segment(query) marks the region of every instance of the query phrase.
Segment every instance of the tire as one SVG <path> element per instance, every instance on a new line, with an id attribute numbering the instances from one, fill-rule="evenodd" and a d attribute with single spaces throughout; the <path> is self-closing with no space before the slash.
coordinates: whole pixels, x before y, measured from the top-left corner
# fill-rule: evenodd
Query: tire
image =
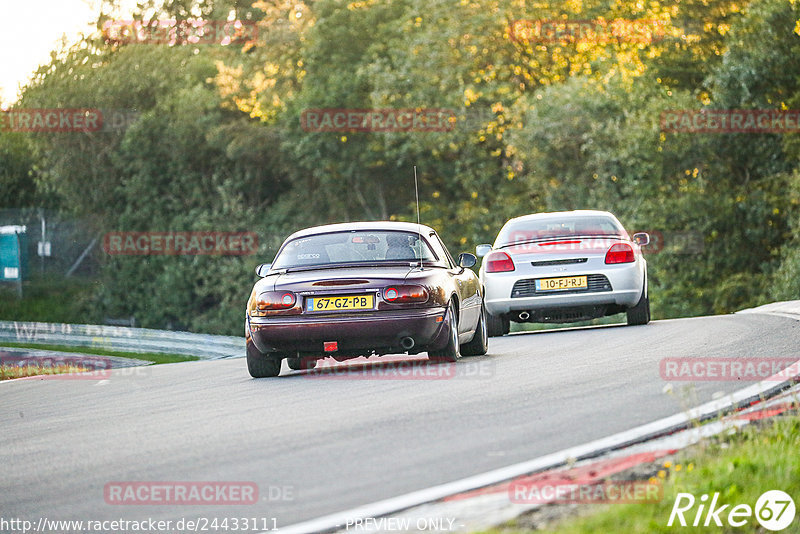
<path id="1" fill-rule="evenodd" d="M 287 358 L 287 362 L 290 369 L 295 370 L 310 370 L 315 368 L 317 364 L 317 360 L 309 358 L 297 357 L 291 357 Z"/>
<path id="2" fill-rule="evenodd" d="M 489 337 L 499 337 L 508 334 L 510 330 L 510 322 L 507 318 L 490 314 L 487 311 L 486 315 L 487 323 L 487 331 Z"/>
<path id="3" fill-rule="evenodd" d="M 443 349 L 434 351 L 428 351 L 428 359 L 432 361 L 443 362 L 455 362 L 459 360 L 461 356 L 458 338 L 458 325 L 456 319 L 453 302 L 448 308 L 447 314 L 449 329 L 448 343 Z"/>
<path id="4" fill-rule="evenodd" d="M 465 356 L 476 356 L 485 355 L 488 350 L 487 314 L 483 305 L 481 305 L 481 311 L 479 319 L 473 339 L 461 347 L 461 353 Z"/>
<path id="5" fill-rule="evenodd" d="M 633 307 L 627 310 L 627 323 L 629 326 L 638 325 L 644 325 L 650 322 L 650 314 L 649 295 L 646 294 L 646 287 L 645 287 L 638 303 Z"/>
<path id="6" fill-rule="evenodd" d="M 248 340 L 246 347 L 246 355 L 248 370 L 250 374 L 253 378 L 260 378 L 275 377 L 280 374 L 281 364 L 282 357 L 275 355 L 267 355 L 259 351 L 252 342 L 252 340 Z"/>

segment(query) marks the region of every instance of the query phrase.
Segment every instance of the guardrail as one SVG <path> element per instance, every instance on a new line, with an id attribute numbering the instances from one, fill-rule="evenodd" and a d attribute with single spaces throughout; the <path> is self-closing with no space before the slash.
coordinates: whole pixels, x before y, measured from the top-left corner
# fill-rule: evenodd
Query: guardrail
<path id="1" fill-rule="evenodd" d="M 204 359 L 214 359 L 240 357 L 245 355 L 245 343 L 243 337 L 212 335 L 185 332 L 101 325 L 7 321 L 0 321 L 0 343 L 7 342 L 65 345 L 79 347 L 89 347 L 128 352 L 151 353 L 167 353 L 194 356 Z"/>

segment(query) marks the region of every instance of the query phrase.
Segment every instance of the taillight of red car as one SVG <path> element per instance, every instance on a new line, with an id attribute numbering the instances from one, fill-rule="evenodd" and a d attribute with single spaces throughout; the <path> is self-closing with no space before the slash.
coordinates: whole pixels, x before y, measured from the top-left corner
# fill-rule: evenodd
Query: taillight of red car
<path id="1" fill-rule="evenodd" d="M 515 270 L 515 266 L 511 257 L 507 253 L 499 251 L 493 251 L 485 257 L 485 273 L 509 272 Z"/>
<path id="2" fill-rule="evenodd" d="M 606 254 L 605 259 L 605 264 L 612 264 L 629 263 L 635 261 L 635 257 L 633 249 L 629 244 L 623 243 L 616 243 L 610 247 Z"/>
<path id="3" fill-rule="evenodd" d="M 429 293 L 425 287 L 418 285 L 396 285 L 388 287 L 383 290 L 383 299 L 388 302 L 393 303 L 423 303 L 428 301 L 429 297 Z"/>

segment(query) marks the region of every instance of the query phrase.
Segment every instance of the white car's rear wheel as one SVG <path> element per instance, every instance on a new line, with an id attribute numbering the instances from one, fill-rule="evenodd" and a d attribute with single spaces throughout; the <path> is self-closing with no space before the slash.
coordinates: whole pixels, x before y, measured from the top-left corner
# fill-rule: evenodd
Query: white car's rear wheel
<path id="1" fill-rule="evenodd" d="M 510 321 L 506 318 L 499 316 L 492 315 L 487 312 L 486 316 L 487 320 L 487 329 L 489 337 L 495 337 L 502 336 L 509 333 L 510 327 Z"/>
<path id="2" fill-rule="evenodd" d="M 649 297 L 646 293 L 646 288 L 645 288 L 639 301 L 635 306 L 627 310 L 627 325 L 643 325 L 649 323 L 650 319 L 650 312 Z"/>

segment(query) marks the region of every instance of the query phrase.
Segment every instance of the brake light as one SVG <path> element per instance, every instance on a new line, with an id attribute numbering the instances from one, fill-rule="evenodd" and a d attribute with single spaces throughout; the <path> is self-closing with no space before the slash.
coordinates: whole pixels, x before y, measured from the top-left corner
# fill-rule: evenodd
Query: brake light
<path id="1" fill-rule="evenodd" d="M 280 310 L 293 308 L 296 302 L 296 297 L 294 293 L 289 291 L 270 291 L 272 292 L 261 293 L 256 300 L 256 308 L 259 310 Z"/>
<path id="2" fill-rule="evenodd" d="M 616 243 L 610 247 L 605 256 L 605 263 L 610 264 L 629 263 L 635 261 L 634 252 L 631 246 L 625 243 Z"/>
<path id="3" fill-rule="evenodd" d="M 565 240 L 561 241 L 555 241 L 543 243 L 539 243 L 539 246 L 551 246 L 569 244 L 579 244 L 582 242 L 579 240 Z"/>
<path id="4" fill-rule="evenodd" d="M 514 271 L 515 267 L 512 258 L 507 253 L 499 251 L 495 251 L 486 256 L 485 261 L 486 263 L 485 272 L 489 273 Z"/>
<path id="5" fill-rule="evenodd" d="M 385 288 L 383 292 L 383 299 L 388 302 L 393 303 L 419 303 L 428 302 L 429 294 L 425 287 L 418 285 L 399 285 Z"/>

